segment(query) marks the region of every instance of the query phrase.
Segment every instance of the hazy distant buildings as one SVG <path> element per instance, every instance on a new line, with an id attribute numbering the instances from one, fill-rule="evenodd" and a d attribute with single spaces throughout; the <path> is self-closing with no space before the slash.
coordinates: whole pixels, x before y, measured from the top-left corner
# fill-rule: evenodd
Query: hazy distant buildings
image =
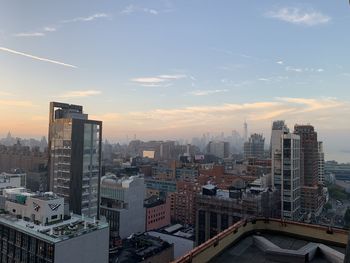
<path id="1" fill-rule="evenodd" d="M 229 155 L 229 144 L 228 142 L 220 141 L 210 141 L 207 146 L 207 153 L 210 154 L 214 155 L 220 158 L 227 158 Z"/>
<path id="2" fill-rule="evenodd" d="M 244 144 L 244 157 L 245 159 L 252 158 L 262 158 L 264 155 L 264 150 L 265 138 L 261 135 L 263 134 L 259 134 L 253 133 L 249 138 Z"/>
<path id="3" fill-rule="evenodd" d="M 90 216 L 98 216 L 99 210 L 99 187 L 101 172 L 101 150 L 102 128 L 102 121 L 88 120 L 88 115 L 83 113 L 83 107 L 78 105 L 73 105 L 55 102 L 50 102 L 49 130 L 49 161 L 50 189 L 59 195 L 64 197 L 69 206 L 70 210 L 77 214 L 82 214 Z"/>
<path id="4" fill-rule="evenodd" d="M 8 173 L 2 172 L 4 173 L 0 173 L 0 194 L 2 194 L 3 190 L 9 188 L 13 188 L 26 187 L 26 173 Z"/>

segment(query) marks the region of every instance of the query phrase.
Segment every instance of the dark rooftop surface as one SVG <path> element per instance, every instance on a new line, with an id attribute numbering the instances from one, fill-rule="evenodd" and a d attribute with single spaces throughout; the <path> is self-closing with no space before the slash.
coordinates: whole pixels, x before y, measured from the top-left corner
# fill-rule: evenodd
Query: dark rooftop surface
<path id="1" fill-rule="evenodd" d="M 263 251 L 253 243 L 253 236 L 248 236 L 237 243 L 233 246 L 225 250 L 222 254 L 215 258 L 210 261 L 212 263 L 230 263 L 235 262 L 246 263 L 266 263 L 279 262 L 268 259 Z M 283 249 L 297 250 L 308 244 L 309 242 L 305 240 L 302 240 L 291 237 L 280 235 L 264 234 L 260 236 L 262 236 L 276 245 Z M 316 263 L 325 263 L 330 262 L 326 258 L 322 256 L 320 252 L 317 252 L 316 255 L 311 262 Z M 332 246 L 330 247 L 342 253 L 345 253 L 345 248 Z M 289 261 L 293 263 L 293 260 Z"/>

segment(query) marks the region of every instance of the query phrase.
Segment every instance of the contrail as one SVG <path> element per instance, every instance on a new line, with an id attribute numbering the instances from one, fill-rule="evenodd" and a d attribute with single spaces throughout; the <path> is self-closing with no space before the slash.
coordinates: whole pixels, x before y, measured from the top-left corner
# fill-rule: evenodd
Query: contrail
<path id="1" fill-rule="evenodd" d="M 0 50 L 3 51 L 23 56 L 37 60 L 44 61 L 44 62 L 48 62 L 56 64 L 63 66 L 74 68 L 77 68 L 77 66 L 72 65 L 57 61 L 45 58 L 43 58 L 39 57 L 24 53 L 20 52 L 10 49 L 4 47 L 0 47 Z"/>

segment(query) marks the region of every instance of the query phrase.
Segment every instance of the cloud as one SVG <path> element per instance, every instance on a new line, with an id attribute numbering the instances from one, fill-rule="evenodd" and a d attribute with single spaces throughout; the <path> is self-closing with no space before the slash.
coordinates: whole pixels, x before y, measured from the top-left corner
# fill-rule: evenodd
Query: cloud
<path id="1" fill-rule="evenodd" d="M 0 51 L 2 51 L 18 55 L 30 58 L 35 60 L 44 61 L 42 62 L 47 62 L 63 66 L 72 68 L 76 68 L 78 67 L 70 64 L 69 64 L 61 62 L 54 60 L 49 59 L 36 56 L 21 52 L 10 49 L 4 47 L 0 47 Z"/>
<path id="2" fill-rule="evenodd" d="M 103 114 L 98 118 L 105 122 L 105 127 L 118 124 L 118 130 L 133 133 L 151 134 L 154 136 L 163 135 L 173 136 L 175 131 L 178 134 L 193 134 L 217 129 L 224 130 L 232 130 L 232 123 L 240 123 L 246 118 L 254 127 L 265 127 L 269 130 L 271 121 L 277 119 L 283 119 L 291 123 L 307 123 L 312 122 L 317 128 L 321 128 L 333 126 L 339 128 L 349 127 L 346 122 L 338 123 L 340 114 L 350 114 L 350 103 L 339 100 L 335 98 L 301 98 L 279 97 L 264 101 L 260 101 L 245 103 L 229 103 L 213 105 L 206 105 L 170 108 L 159 108 L 143 111 L 135 111 L 123 113 L 107 113 L 104 120 Z"/>
<path id="3" fill-rule="evenodd" d="M 285 69 L 287 71 L 295 72 L 299 73 L 306 72 L 316 72 L 320 73 L 326 71 L 322 68 L 314 68 L 312 67 L 298 68 L 290 66 L 286 66 Z"/>
<path id="4" fill-rule="evenodd" d="M 189 92 L 189 94 L 196 96 L 205 96 L 213 94 L 220 93 L 228 92 L 230 90 L 226 89 L 217 89 L 215 90 L 197 90 Z"/>
<path id="5" fill-rule="evenodd" d="M 103 18 L 108 18 L 111 16 L 105 13 L 97 13 L 86 17 L 77 17 L 72 19 L 64 20 L 61 22 L 64 23 L 81 22 L 88 22 Z"/>
<path id="6" fill-rule="evenodd" d="M 138 84 L 145 87 L 168 87 L 172 85 L 171 81 L 187 78 L 187 75 L 181 74 L 177 75 L 160 75 L 152 77 L 144 77 L 134 78 L 130 80 L 133 83 Z"/>
<path id="7" fill-rule="evenodd" d="M 30 101 L 20 100 L 0 100 L 0 107 L 6 106 L 7 107 L 32 107 L 36 106 Z"/>
<path id="8" fill-rule="evenodd" d="M 278 61 L 275 63 L 282 65 L 285 63 L 282 61 Z"/>
<path id="9" fill-rule="evenodd" d="M 133 5 L 127 5 L 121 12 L 121 14 L 129 15 L 136 12 L 142 12 L 147 13 L 153 15 L 158 15 L 159 13 L 159 11 L 154 9 L 149 8 L 145 8 Z"/>
<path id="10" fill-rule="evenodd" d="M 291 71 L 299 73 L 303 72 L 303 69 L 301 68 L 297 68 L 289 66 L 288 66 L 284 69 L 287 71 Z"/>
<path id="11" fill-rule="evenodd" d="M 45 36 L 45 34 L 41 32 L 25 32 L 21 33 L 17 33 L 12 36 L 19 37 L 41 37 Z"/>
<path id="12" fill-rule="evenodd" d="M 60 96 L 62 98 L 68 98 L 85 97 L 92 96 L 101 94 L 101 91 L 93 90 L 81 90 L 77 91 L 70 91 Z"/>
<path id="13" fill-rule="evenodd" d="M 54 27 L 44 27 L 44 29 L 43 30 L 47 32 L 55 32 L 57 29 Z"/>
<path id="14" fill-rule="evenodd" d="M 297 8 L 289 8 L 285 7 L 277 10 L 266 13 L 266 16 L 270 18 L 274 18 L 283 21 L 298 25 L 314 26 L 328 23 L 331 19 L 331 17 L 316 11 L 303 11 Z"/>

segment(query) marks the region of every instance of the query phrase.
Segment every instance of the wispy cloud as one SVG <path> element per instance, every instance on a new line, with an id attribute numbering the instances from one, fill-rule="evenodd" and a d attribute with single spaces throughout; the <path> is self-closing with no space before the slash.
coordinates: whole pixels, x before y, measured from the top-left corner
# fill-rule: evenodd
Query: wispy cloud
<path id="1" fill-rule="evenodd" d="M 55 32 L 57 29 L 54 27 L 44 27 L 44 29 L 43 30 L 47 32 Z"/>
<path id="2" fill-rule="evenodd" d="M 144 77 L 134 78 L 130 80 L 132 83 L 142 85 L 140 86 L 149 87 L 168 87 L 172 85 L 171 81 L 179 80 L 180 79 L 187 78 L 187 75 L 181 74 L 177 75 L 160 75 L 152 77 Z"/>
<path id="3" fill-rule="evenodd" d="M 30 58 L 35 60 L 44 61 L 42 62 L 47 62 L 63 66 L 72 68 L 76 68 L 78 67 L 70 64 L 69 64 L 54 60 L 41 57 L 40 57 L 25 53 L 13 50 L 14 49 L 9 49 L 4 47 L 0 47 L 0 51 L 4 51 L 5 52 L 14 54 Z"/>
<path id="4" fill-rule="evenodd" d="M 300 25 L 313 26 L 324 24 L 328 23 L 331 19 L 332 18 L 327 15 L 323 14 L 320 12 L 312 10 L 310 11 L 305 11 L 301 10 L 298 8 L 291 8 L 285 7 L 277 10 L 271 11 L 266 13 L 266 17 L 273 18 L 277 19 L 294 24 Z"/>
<path id="5" fill-rule="evenodd" d="M 41 32 L 24 32 L 20 33 L 17 33 L 12 36 L 19 37 L 41 37 L 45 36 L 45 34 Z"/>
<path id="6" fill-rule="evenodd" d="M 314 68 L 312 67 L 298 68 L 290 66 L 286 66 L 285 69 L 287 71 L 295 72 L 299 73 L 306 72 L 316 72 L 320 73 L 326 71 L 322 68 Z"/>
<path id="7" fill-rule="evenodd" d="M 9 92 L 4 91 L 0 91 L 0 96 L 12 96 L 13 94 Z"/>
<path id="8" fill-rule="evenodd" d="M 290 121 L 293 123 L 308 122 L 312 120 L 314 125 L 320 126 L 325 125 L 328 127 L 333 119 L 340 114 L 350 114 L 350 104 L 335 98 L 297 98 L 283 97 L 281 98 L 275 98 L 268 101 L 261 101 L 246 103 L 229 103 L 214 105 L 207 105 L 173 108 L 161 108 L 145 111 L 139 111 L 124 113 L 108 113 L 105 117 L 113 126 L 114 121 L 118 119 L 118 129 L 130 130 L 130 126 L 135 131 L 149 132 L 153 134 L 158 131 L 163 134 L 168 131 L 187 132 L 202 132 L 204 128 L 208 129 L 208 123 L 213 127 L 220 127 L 220 129 L 232 129 L 231 123 L 242 121 L 245 117 L 249 121 L 253 121 L 258 125 L 265 125 L 269 121 L 280 118 Z M 100 120 L 104 120 L 102 114 Z"/>
<path id="9" fill-rule="evenodd" d="M 108 18 L 111 16 L 105 13 L 97 13 L 86 17 L 78 17 L 66 20 L 60 21 L 63 23 L 80 22 L 88 22 L 93 21 L 99 19 L 103 19 Z"/>
<path id="10" fill-rule="evenodd" d="M 79 90 L 77 91 L 71 91 L 67 92 L 60 96 L 62 98 L 68 98 L 85 97 L 92 96 L 101 94 L 101 91 L 95 90 Z"/>
<path id="11" fill-rule="evenodd" d="M 275 63 L 282 65 L 285 63 L 282 61 L 278 61 Z"/>
<path id="12" fill-rule="evenodd" d="M 214 94 L 219 93 L 224 93 L 230 91 L 227 89 L 217 89 L 215 90 L 197 90 L 189 92 L 189 94 L 196 96 L 205 96 Z"/>
<path id="13" fill-rule="evenodd" d="M 121 12 L 121 14 L 129 15 L 136 12 L 142 12 L 147 13 L 153 15 L 158 15 L 159 13 L 159 11 L 155 9 L 150 8 L 146 8 L 134 5 L 131 4 L 131 5 L 126 6 Z"/>
<path id="14" fill-rule="evenodd" d="M 6 106 L 11 107 L 32 107 L 36 106 L 30 101 L 20 100 L 0 100 L 0 107 Z"/>

